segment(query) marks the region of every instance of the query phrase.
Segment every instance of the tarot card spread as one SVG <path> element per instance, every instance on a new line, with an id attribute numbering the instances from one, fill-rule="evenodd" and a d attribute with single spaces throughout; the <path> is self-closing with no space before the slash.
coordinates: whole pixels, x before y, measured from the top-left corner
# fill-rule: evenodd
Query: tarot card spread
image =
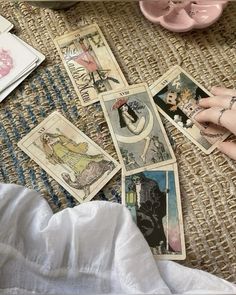
<path id="1" fill-rule="evenodd" d="M 148 87 L 144 84 L 140 84 L 125 88 L 121 91 L 112 91 L 106 94 L 101 94 L 101 103 L 105 117 L 107 121 L 114 144 L 119 157 L 126 174 L 142 171 L 146 169 L 158 167 L 175 162 L 175 157 L 158 113 L 151 97 Z"/>
<path id="2" fill-rule="evenodd" d="M 120 165 L 95 143 L 60 114 L 55 112 L 49 116 L 18 143 L 18 146 L 73 196 L 80 202 L 88 201 L 92 199 L 96 194 L 120 169 Z"/>
<path id="3" fill-rule="evenodd" d="M 189 75 L 181 68 L 176 66 L 170 70 L 150 87 L 154 101 L 161 114 L 165 117 L 177 128 L 206 154 L 210 153 L 217 147 L 218 143 L 226 139 L 230 135 L 224 128 L 211 124 L 200 124 L 194 119 L 195 115 L 203 110 L 198 104 L 198 100 L 212 95 L 208 91 L 201 86 Z"/>
<path id="4" fill-rule="evenodd" d="M 90 26 L 82 28 L 76 31 L 58 38 L 54 40 L 57 48 L 78 96 L 81 100 L 81 104 L 85 106 L 98 101 L 98 94 L 111 90 L 113 90 L 127 86 L 127 83 L 103 35 L 98 26 L 94 24 Z"/>
<path id="5" fill-rule="evenodd" d="M 184 235 L 181 205 L 177 164 L 174 164 L 151 170 L 148 170 L 128 176 L 123 176 L 122 198 L 124 203 L 130 211 L 132 216 L 146 239 L 154 255 L 155 256 L 160 259 L 181 260 L 185 259 L 186 255 L 185 250 Z"/>

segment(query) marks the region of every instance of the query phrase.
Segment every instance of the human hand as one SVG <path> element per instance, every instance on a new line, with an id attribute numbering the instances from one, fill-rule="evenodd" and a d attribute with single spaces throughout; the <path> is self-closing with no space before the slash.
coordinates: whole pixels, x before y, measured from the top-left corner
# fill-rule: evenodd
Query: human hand
<path id="1" fill-rule="evenodd" d="M 218 87 L 212 87 L 211 92 L 214 96 L 202 99 L 199 100 L 199 106 L 206 108 L 195 116 L 195 118 L 199 123 L 211 122 L 215 124 L 220 125 L 224 127 L 230 131 L 236 136 L 236 89 L 229 89 Z M 218 145 L 218 149 L 236 161 L 236 143 L 230 142 L 223 142 Z"/>

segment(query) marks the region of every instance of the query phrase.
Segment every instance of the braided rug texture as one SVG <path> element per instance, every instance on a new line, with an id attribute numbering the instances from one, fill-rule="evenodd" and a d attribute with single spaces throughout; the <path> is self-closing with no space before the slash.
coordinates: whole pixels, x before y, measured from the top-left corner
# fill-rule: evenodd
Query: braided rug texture
<path id="1" fill-rule="evenodd" d="M 54 110 L 58 110 L 75 125 L 116 158 L 115 151 L 99 104 L 82 107 L 53 42 L 53 38 L 76 29 L 83 25 L 94 23 L 98 23 L 108 42 L 129 84 L 146 82 L 150 85 L 173 65 L 179 64 L 208 89 L 213 85 L 220 85 L 228 87 L 236 87 L 236 4 L 232 3 L 226 8 L 220 20 L 208 29 L 181 34 L 175 34 L 147 21 L 140 12 L 138 4 L 134 2 L 120 2 L 93 3 L 80 2 L 66 11 L 56 11 L 33 7 L 26 3 L 0 2 L 0 13 L 15 25 L 13 33 L 46 55 L 46 61 L 36 70 L 10 95 L 0 105 L 0 182 L 15 183 L 40 191 L 55 212 L 78 204 L 63 188 L 17 147 L 17 142 Z M 236 283 L 236 163 L 217 151 L 209 155 L 205 155 L 169 123 L 165 121 L 165 126 L 171 139 L 178 162 L 187 254 L 187 259 L 183 263 L 188 266 L 204 270 Z M 98 194 L 97 199 L 105 199 L 120 202 L 120 175 L 118 175 Z"/>

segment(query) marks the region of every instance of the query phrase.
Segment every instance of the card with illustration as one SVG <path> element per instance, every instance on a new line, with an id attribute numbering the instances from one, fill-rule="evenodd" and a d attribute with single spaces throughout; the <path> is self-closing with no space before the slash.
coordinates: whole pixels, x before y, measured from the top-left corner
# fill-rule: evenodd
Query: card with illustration
<path id="1" fill-rule="evenodd" d="M 101 31 L 97 25 L 94 24 L 57 38 L 54 41 L 74 87 L 78 96 L 81 100 L 81 104 L 85 106 L 98 101 L 98 95 L 109 90 L 113 90 L 127 86 L 126 80 L 114 56 Z"/>
<path id="2" fill-rule="evenodd" d="M 120 169 L 119 163 L 115 160 L 95 143 L 66 119 L 59 112 L 54 112 L 42 122 L 20 141 L 18 145 L 21 149 L 61 185 L 74 197 L 81 203 L 92 199 L 98 192 Z"/>
<path id="3" fill-rule="evenodd" d="M 210 92 L 205 89 L 192 77 L 179 66 L 176 66 L 171 69 L 151 86 L 150 89 L 152 93 L 153 99 L 160 113 L 166 118 L 187 137 L 206 154 L 210 154 L 215 149 L 219 143 L 227 138 L 231 134 L 223 128 L 212 124 L 200 124 L 194 119 L 195 115 L 203 110 L 198 104 L 199 99 L 211 96 Z"/>
<path id="4" fill-rule="evenodd" d="M 112 91 L 108 93 L 100 95 L 102 108 L 117 152 L 126 174 L 136 172 L 142 171 L 145 169 L 163 166 L 175 162 L 175 157 L 168 138 L 154 103 L 147 85 L 143 83 L 127 87 L 122 90 Z"/>
<path id="5" fill-rule="evenodd" d="M 127 176 L 123 175 L 122 194 L 122 201 L 127 207 L 129 209 L 134 220 L 146 239 L 152 251 L 153 255 L 160 259 L 179 260 L 183 260 L 186 256 L 183 224 L 180 193 L 177 164 L 173 164 L 151 170 L 147 170 Z"/>
<path id="6" fill-rule="evenodd" d="M 0 14 L 0 33 L 6 32 L 10 31 L 13 27 L 13 24 L 6 19 L 2 16 Z"/>

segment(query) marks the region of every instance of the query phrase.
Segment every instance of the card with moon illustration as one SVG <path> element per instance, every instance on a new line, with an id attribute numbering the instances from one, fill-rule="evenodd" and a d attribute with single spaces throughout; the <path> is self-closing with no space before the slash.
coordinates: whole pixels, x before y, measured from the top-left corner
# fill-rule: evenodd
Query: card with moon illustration
<path id="1" fill-rule="evenodd" d="M 124 76 L 113 54 L 100 29 L 96 24 L 92 24 L 92 25 L 81 28 L 78 30 L 56 38 L 54 41 L 63 62 L 77 94 L 80 99 L 82 105 L 86 106 L 98 101 L 98 95 L 104 92 L 121 88 L 128 85 Z"/>
<path id="2" fill-rule="evenodd" d="M 147 170 L 127 176 L 123 174 L 122 179 L 122 201 L 130 211 L 133 218 L 139 228 L 143 234 L 149 245 L 154 256 L 160 259 L 179 260 L 183 260 L 186 256 L 183 224 L 179 183 L 177 164 L 173 164 L 149 170 Z"/>
<path id="3" fill-rule="evenodd" d="M 120 162 L 121 162 L 126 174 L 135 172 L 139 172 L 151 168 L 158 167 L 176 162 L 175 156 L 157 110 L 153 101 L 149 90 L 146 84 L 141 84 L 130 86 L 119 91 L 113 91 L 100 95 L 101 103 L 104 113 Z"/>
<path id="4" fill-rule="evenodd" d="M 179 66 L 176 66 L 171 69 L 151 86 L 150 89 L 152 93 L 153 99 L 160 113 L 166 118 L 199 148 L 208 155 L 216 148 L 219 143 L 227 138 L 231 134 L 222 127 L 207 123 L 203 124 L 198 123 L 194 118 L 196 114 L 197 114 L 203 110 L 198 104 L 199 99 L 211 96 L 211 93 L 205 89 L 192 77 Z"/>
<path id="5" fill-rule="evenodd" d="M 121 169 L 120 164 L 83 133 L 78 129 L 58 112 L 53 112 L 18 143 L 18 146 L 31 158 L 62 186 L 74 197 L 81 203 L 92 199 L 104 185 Z"/>

